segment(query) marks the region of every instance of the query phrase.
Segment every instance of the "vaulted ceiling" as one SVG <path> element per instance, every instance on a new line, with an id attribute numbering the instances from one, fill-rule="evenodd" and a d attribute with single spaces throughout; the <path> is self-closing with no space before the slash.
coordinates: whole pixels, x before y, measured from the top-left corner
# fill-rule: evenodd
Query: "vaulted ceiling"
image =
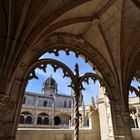
<path id="1" fill-rule="evenodd" d="M 75 50 L 79 49 L 86 55 L 91 58 L 108 83 L 112 86 L 117 83 L 123 87 L 128 86 L 133 76 L 140 77 L 140 2 L 137 0 L 17 0 L 0 0 L 0 65 L 1 63 L 0 71 L 1 77 L 11 78 L 21 71 L 15 71 L 22 67 L 28 68 L 43 52 L 48 51 L 49 47 L 61 46 L 62 47 L 66 46 Z M 80 45 L 75 44 L 80 42 Z M 22 77 L 22 74 L 18 77 Z"/>

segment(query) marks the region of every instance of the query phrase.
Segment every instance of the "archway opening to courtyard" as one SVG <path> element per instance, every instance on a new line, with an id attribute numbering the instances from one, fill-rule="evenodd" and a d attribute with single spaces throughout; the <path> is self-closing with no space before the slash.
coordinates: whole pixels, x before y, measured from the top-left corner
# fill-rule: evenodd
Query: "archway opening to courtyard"
<path id="1" fill-rule="evenodd" d="M 49 117 L 45 119 L 48 123 L 48 119 L 50 122 L 45 125 L 52 125 L 48 127 L 53 129 L 55 125 L 60 125 L 60 130 L 61 125 L 65 125 L 70 126 L 64 128 L 74 128 L 74 136 L 75 138 L 79 130 L 79 122 L 80 124 L 80 129 L 85 127 L 89 127 L 94 128 L 95 132 L 99 133 L 99 121 L 98 114 L 96 108 L 97 107 L 94 103 L 94 99 L 97 99 L 98 94 L 99 90 L 99 85 L 102 86 L 107 87 L 107 85 L 104 81 L 103 78 L 95 66 L 90 62 L 89 58 L 82 56 L 81 58 L 77 52 L 60 51 L 60 54 L 62 57 L 52 56 L 49 53 L 47 57 L 44 55 L 40 57 L 32 66 L 29 72 L 28 77 L 30 80 L 28 85 L 30 85 L 34 78 L 37 82 L 39 78 L 40 80 L 40 75 L 47 75 L 50 71 L 48 78 L 43 84 L 40 95 L 35 94 L 33 101 L 28 95 L 29 96 L 34 94 L 33 90 L 25 94 L 26 98 L 25 104 L 30 103 L 27 105 L 35 105 L 33 111 L 35 115 L 38 111 L 38 109 L 44 110 L 44 111 L 49 113 Z M 69 95 L 62 94 L 58 94 L 59 88 L 59 84 L 61 84 L 64 77 L 70 80 L 65 82 L 61 86 L 61 90 L 65 89 L 65 87 L 69 88 Z M 59 112 L 59 107 L 61 113 L 62 109 L 65 115 L 68 111 L 70 115 L 67 118 L 63 115 L 54 117 L 56 112 Z M 37 120 L 37 124 L 44 124 L 43 121 L 44 118 L 39 117 Z M 83 82 L 91 85 L 89 89 L 84 86 L 86 86 Z M 60 75 L 63 76 L 59 79 L 60 83 L 55 81 Z M 95 90 L 91 89 L 95 83 L 97 85 Z M 55 75 L 58 71 L 61 71 L 56 78 Z M 93 119 L 92 116 L 93 114 L 97 116 L 96 119 Z M 91 90 L 84 94 L 82 93 L 87 90 L 90 89 Z M 47 72 L 44 74 L 42 74 L 42 71 Z M 76 113 L 79 112 L 79 106 L 81 113 Z M 70 59 L 65 59 L 67 58 L 69 55 Z M 31 103 L 27 100 L 32 100 Z M 78 59 L 77 62 L 74 60 Z M 95 81 L 93 82 L 91 84 L 91 81 Z M 26 87 L 29 89 L 29 86 Z M 26 105 L 23 107 L 27 107 Z M 98 83 L 95 82 L 99 81 Z M 36 119 L 33 120 L 36 121 Z M 38 85 L 40 84 L 35 84 Z"/>

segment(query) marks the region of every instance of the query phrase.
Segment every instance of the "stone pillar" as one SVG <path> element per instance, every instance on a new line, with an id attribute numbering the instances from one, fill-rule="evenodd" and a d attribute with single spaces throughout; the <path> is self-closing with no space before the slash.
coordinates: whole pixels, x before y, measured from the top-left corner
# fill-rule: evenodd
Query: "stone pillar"
<path id="1" fill-rule="evenodd" d="M 75 92 L 74 95 L 74 140 L 79 140 L 79 95 L 77 91 L 77 95 Z"/>
<path id="2" fill-rule="evenodd" d="M 138 128 L 140 129 L 140 117 L 137 117 Z"/>
<path id="3" fill-rule="evenodd" d="M 109 125 L 110 118 L 107 117 L 110 115 L 108 111 L 110 109 L 109 107 L 109 103 L 107 98 L 105 94 L 105 87 L 100 87 L 99 97 L 98 98 L 97 102 L 99 113 L 100 122 L 100 126 L 101 140 L 105 140 L 109 139 L 111 140 L 114 138 L 110 137 L 109 138 L 110 132 L 110 125 L 109 127 L 110 123 Z"/>
<path id="4" fill-rule="evenodd" d="M 37 123 L 37 114 L 34 114 L 33 117 L 33 124 L 36 125 Z"/>
<path id="5" fill-rule="evenodd" d="M 4 93 L 0 98 L 0 139 L 3 140 L 15 140 L 16 133 L 19 120 L 20 115 L 20 111 L 21 109 L 24 92 L 27 82 L 20 79 L 15 79 L 10 85 L 11 88 L 7 88 L 8 91 L 9 89 L 9 93 L 8 95 L 4 95 Z"/>
<path id="6" fill-rule="evenodd" d="M 140 130 L 140 115 L 139 117 L 140 114 L 138 106 L 136 108 L 137 120 L 138 127 Z"/>
<path id="7" fill-rule="evenodd" d="M 89 119 L 89 126 L 90 128 L 93 132 L 93 137 L 92 135 L 93 139 L 97 140 L 101 140 L 100 132 L 100 128 L 99 115 L 98 110 L 96 109 L 92 106 L 90 106 Z"/>
<path id="8" fill-rule="evenodd" d="M 138 128 L 140 129 L 140 117 L 137 117 Z"/>
<path id="9" fill-rule="evenodd" d="M 123 103 L 119 100 L 111 100 L 110 102 L 111 108 L 111 112 L 113 121 L 113 125 L 114 133 L 115 140 L 133 140 L 132 135 L 130 123 L 130 116 L 129 112 L 124 110 L 123 112 L 123 106 L 122 108 Z"/>
<path id="10" fill-rule="evenodd" d="M 100 128 L 101 136 L 101 140 L 107 140 L 108 138 L 108 132 L 109 134 L 108 130 L 108 126 L 107 115 L 107 109 L 105 103 L 104 98 L 100 98 L 97 100 L 99 113 L 100 123 Z"/>
<path id="11" fill-rule="evenodd" d="M 34 109 L 33 116 L 33 124 L 36 125 L 37 123 L 37 116 L 38 118 L 37 114 L 38 102 L 38 97 L 36 95 L 35 99 L 34 103 L 33 103 L 35 107 Z"/>
<path id="12" fill-rule="evenodd" d="M 134 127 L 137 128 L 136 121 L 137 117 L 136 112 L 135 114 L 132 110 L 132 113 L 130 115 L 134 123 Z"/>

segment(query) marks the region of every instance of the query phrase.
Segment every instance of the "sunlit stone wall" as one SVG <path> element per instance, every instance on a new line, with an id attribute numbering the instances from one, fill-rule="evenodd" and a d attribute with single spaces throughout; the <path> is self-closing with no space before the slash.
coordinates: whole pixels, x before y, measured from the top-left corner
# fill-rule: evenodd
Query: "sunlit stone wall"
<path id="1" fill-rule="evenodd" d="M 22 128 L 17 131 L 16 140 L 72 140 L 73 138 L 73 130 L 69 130 L 63 129 L 60 130 L 56 129 L 53 130 L 49 129 L 48 130 L 42 129 L 29 129 L 28 127 L 28 130 L 24 128 L 24 129 Z M 100 136 L 96 134 L 96 133 L 91 130 L 87 129 L 83 130 L 80 130 L 80 140 L 100 140 Z"/>

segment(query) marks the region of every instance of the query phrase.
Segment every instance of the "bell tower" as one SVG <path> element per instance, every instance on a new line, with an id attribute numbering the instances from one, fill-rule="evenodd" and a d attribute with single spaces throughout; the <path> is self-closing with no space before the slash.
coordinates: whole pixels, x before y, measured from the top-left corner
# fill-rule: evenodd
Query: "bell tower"
<path id="1" fill-rule="evenodd" d="M 51 77 L 50 77 L 43 83 L 42 92 L 41 90 L 42 94 L 48 95 L 52 95 L 57 94 L 57 84 L 53 77 L 52 78 L 52 74 Z"/>

